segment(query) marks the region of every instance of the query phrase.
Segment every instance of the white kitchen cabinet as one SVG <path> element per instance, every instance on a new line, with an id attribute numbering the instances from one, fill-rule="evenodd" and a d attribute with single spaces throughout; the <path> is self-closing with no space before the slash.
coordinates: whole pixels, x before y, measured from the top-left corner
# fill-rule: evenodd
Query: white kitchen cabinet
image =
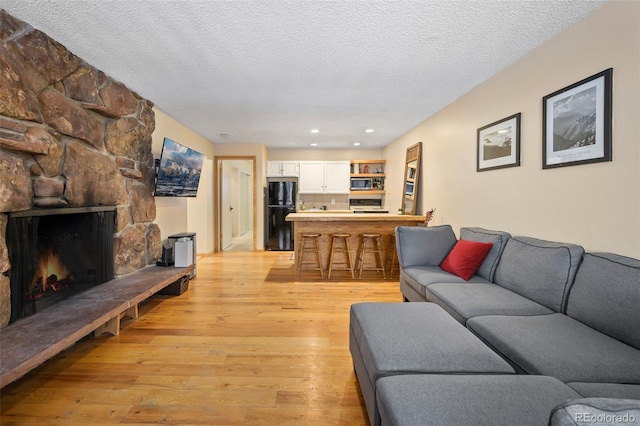
<path id="1" fill-rule="evenodd" d="M 348 194 L 350 191 L 350 161 L 337 161 L 335 162 L 325 162 L 325 193 L 341 193 Z"/>
<path id="2" fill-rule="evenodd" d="M 299 193 L 334 194 L 348 194 L 350 190 L 350 161 L 301 161 L 299 172 Z"/>
<path id="3" fill-rule="evenodd" d="M 298 193 L 324 193 L 324 162 L 320 161 L 300 161 L 300 173 L 298 183 Z"/>
<path id="4" fill-rule="evenodd" d="M 282 162 L 278 161 L 267 161 L 267 166 L 266 177 L 294 177 L 298 176 L 298 163 L 291 161 Z"/>
<path id="5" fill-rule="evenodd" d="M 299 166 L 297 162 L 282 162 L 282 166 L 283 176 L 299 176 Z"/>

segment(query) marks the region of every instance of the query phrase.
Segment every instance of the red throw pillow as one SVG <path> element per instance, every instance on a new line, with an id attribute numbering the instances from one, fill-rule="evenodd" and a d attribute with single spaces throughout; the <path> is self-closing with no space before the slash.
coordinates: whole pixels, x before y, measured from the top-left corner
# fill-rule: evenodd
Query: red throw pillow
<path id="1" fill-rule="evenodd" d="M 440 265 L 441 269 L 456 275 L 467 281 L 471 278 L 480 267 L 494 244 L 491 243 L 477 242 L 460 239 Z"/>

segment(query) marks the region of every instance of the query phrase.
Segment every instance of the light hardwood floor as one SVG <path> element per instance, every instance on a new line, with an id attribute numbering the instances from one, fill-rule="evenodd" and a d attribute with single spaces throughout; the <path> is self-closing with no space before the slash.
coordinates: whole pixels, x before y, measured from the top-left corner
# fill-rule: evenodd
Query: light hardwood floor
<path id="1" fill-rule="evenodd" d="M 155 296 L 140 306 L 140 317 L 136 320 L 124 320 L 119 336 L 104 335 L 83 340 L 1 391 L 1 425 L 23 424 L 106 425 L 124 424 L 275 425 L 364 425 L 368 423 L 348 350 L 349 307 L 353 303 L 363 301 L 402 301 L 397 281 L 373 278 L 351 281 L 349 273 L 333 271 L 331 280 L 320 280 L 317 271 L 303 272 L 300 280 L 296 281 L 290 252 L 224 252 L 198 259 L 198 276 L 190 282 L 189 290 L 181 296 Z"/>

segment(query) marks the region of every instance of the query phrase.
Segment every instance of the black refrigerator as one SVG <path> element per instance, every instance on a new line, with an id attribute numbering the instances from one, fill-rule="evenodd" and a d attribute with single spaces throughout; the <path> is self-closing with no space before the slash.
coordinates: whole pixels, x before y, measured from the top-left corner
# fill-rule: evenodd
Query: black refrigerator
<path id="1" fill-rule="evenodd" d="M 266 233 L 265 249 L 276 251 L 294 251 L 294 246 L 293 223 L 284 221 L 287 214 L 292 213 L 296 211 L 296 181 L 279 181 L 268 181 L 266 195 L 266 224 L 265 229 Z"/>

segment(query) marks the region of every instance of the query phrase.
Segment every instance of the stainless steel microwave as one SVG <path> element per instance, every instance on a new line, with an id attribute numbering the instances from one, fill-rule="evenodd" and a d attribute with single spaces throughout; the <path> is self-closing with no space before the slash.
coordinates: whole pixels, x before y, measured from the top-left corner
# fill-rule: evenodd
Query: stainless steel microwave
<path id="1" fill-rule="evenodd" d="M 351 190 L 371 190 L 372 188 L 372 178 L 351 178 Z"/>

